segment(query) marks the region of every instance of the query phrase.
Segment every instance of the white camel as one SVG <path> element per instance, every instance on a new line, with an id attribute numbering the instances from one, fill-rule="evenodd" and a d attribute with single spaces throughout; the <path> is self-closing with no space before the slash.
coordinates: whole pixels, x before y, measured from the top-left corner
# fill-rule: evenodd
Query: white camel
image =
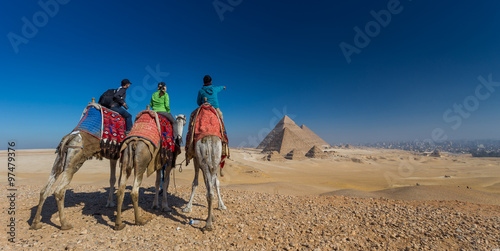
<path id="1" fill-rule="evenodd" d="M 223 210 L 227 209 L 221 198 L 219 188 L 219 181 L 217 175 L 217 170 L 219 169 L 222 152 L 222 143 L 220 137 L 209 135 L 197 141 L 195 145 L 195 154 L 194 158 L 195 176 L 192 185 L 192 191 L 189 202 L 186 205 L 183 211 L 187 213 L 192 211 L 192 206 L 194 195 L 198 185 L 198 174 L 200 169 L 202 170 L 207 191 L 208 215 L 205 227 L 201 230 L 208 231 L 214 230 L 213 229 L 212 221 L 213 223 L 212 203 L 214 196 L 213 187 L 216 190 L 218 198 L 218 209 Z"/>
<path id="2" fill-rule="evenodd" d="M 138 206 L 138 191 L 142 181 L 144 173 L 147 169 L 151 161 L 155 161 L 153 154 L 147 144 L 145 139 L 137 137 L 130 141 L 122 152 L 121 160 L 121 168 L 117 196 L 117 214 L 115 224 L 115 230 L 121 230 L 127 225 L 123 224 L 121 215 L 126 183 L 133 170 L 134 172 L 134 180 L 133 187 L 131 191 L 131 196 L 134 208 L 135 221 L 136 225 L 143 225 L 147 222 L 142 219 Z M 176 153 L 170 153 L 168 157 L 167 166 L 165 170 L 164 177 L 165 177 L 163 185 L 164 188 L 162 204 L 162 211 L 171 211 L 167 201 L 167 194 L 170 172 L 175 165 Z M 159 202 L 159 189 L 162 169 L 161 167 L 156 170 L 157 176 L 155 186 L 155 196 L 152 208 L 157 209 Z M 176 115 L 178 136 L 176 136 L 176 140 L 180 143 L 184 125 L 186 124 L 186 119 L 184 115 Z"/>

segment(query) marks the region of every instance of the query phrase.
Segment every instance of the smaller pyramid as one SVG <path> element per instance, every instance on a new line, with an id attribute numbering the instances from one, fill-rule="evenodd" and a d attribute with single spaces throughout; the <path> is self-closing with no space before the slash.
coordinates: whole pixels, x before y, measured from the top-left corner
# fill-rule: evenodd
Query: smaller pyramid
<path id="1" fill-rule="evenodd" d="M 321 148 L 322 147 L 314 145 L 305 155 L 307 157 L 312 158 L 316 158 L 323 159 L 328 158 L 328 154 L 327 154 L 321 150 Z"/>
<path id="2" fill-rule="evenodd" d="M 276 151 L 273 151 L 264 157 L 263 156 L 263 160 L 269 161 L 273 161 L 282 162 L 286 160 L 283 156 Z"/>
<path id="3" fill-rule="evenodd" d="M 294 149 L 289 152 L 288 153 L 285 157 L 286 159 L 295 160 L 301 160 L 306 159 L 305 154 L 304 152 L 298 149 Z"/>
<path id="4" fill-rule="evenodd" d="M 428 156 L 435 157 L 441 157 L 441 153 L 440 152 L 438 149 L 436 149 Z"/>

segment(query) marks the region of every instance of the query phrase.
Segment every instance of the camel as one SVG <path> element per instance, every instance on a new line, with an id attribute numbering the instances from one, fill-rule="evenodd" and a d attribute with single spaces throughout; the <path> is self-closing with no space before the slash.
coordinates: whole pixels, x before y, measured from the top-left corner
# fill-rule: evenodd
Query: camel
<path id="1" fill-rule="evenodd" d="M 57 156 L 54 162 L 52 170 L 47 183 L 44 188 L 40 191 L 40 199 L 36 213 L 30 229 L 39 229 L 42 227 L 41 220 L 41 213 L 43 205 L 50 192 L 52 187 L 62 173 L 62 178 L 54 193 L 56 198 L 61 226 L 61 230 L 70 230 L 73 226 L 66 220 L 64 212 L 64 202 L 66 190 L 72 179 L 74 174 L 77 172 L 87 159 L 97 156 L 101 150 L 100 145 L 100 140 L 84 132 L 73 132 L 63 137 L 57 148 Z M 115 205 L 113 201 L 114 187 L 116 180 L 115 172 L 117 160 L 110 159 L 110 185 L 109 194 L 106 207 L 114 207 Z"/>
<path id="2" fill-rule="evenodd" d="M 214 193 L 213 188 L 215 187 L 218 198 L 218 210 L 226 210 L 227 208 L 224 204 L 221 198 L 219 188 L 219 181 L 217 177 L 217 172 L 220 165 L 222 150 L 222 143 L 220 138 L 212 135 L 208 135 L 197 141 L 195 145 L 195 154 L 194 158 L 195 176 L 192 185 L 192 191 L 189 202 L 188 202 L 182 212 L 188 213 L 192 211 L 192 206 L 194 195 L 198 185 L 198 178 L 199 170 L 202 170 L 207 191 L 208 215 L 205 227 L 202 228 L 203 231 L 213 231 L 213 225 L 212 202 L 214 198 Z"/>
<path id="3" fill-rule="evenodd" d="M 131 191 L 131 196 L 134 208 L 135 222 L 136 225 L 143 225 L 147 223 L 141 217 L 138 206 L 139 188 L 142 182 L 143 176 L 149 166 L 151 161 L 155 161 L 152 151 L 145 139 L 137 137 L 132 139 L 122 150 L 122 155 L 120 161 L 121 169 L 117 194 L 117 214 L 115 224 L 115 230 L 122 230 L 126 225 L 122 223 L 121 215 L 126 183 L 133 170 L 134 172 L 134 180 L 133 187 Z M 168 205 L 167 198 L 167 191 L 169 183 L 170 172 L 175 166 L 176 153 L 169 153 L 167 164 L 164 175 L 165 178 L 163 186 L 164 188 L 162 204 L 162 211 L 171 211 Z M 162 168 L 161 167 L 156 170 L 155 196 L 152 208 L 157 210 L 158 206 L 159 188 L 160 185 Z M 183 127 L 186 123 L 186 117 L 183 115 L 176 116 L 177 124 L 177 133 L 182 136 Z M 181 144 L 181 139 L 179 135 L 175 140 Z"/>

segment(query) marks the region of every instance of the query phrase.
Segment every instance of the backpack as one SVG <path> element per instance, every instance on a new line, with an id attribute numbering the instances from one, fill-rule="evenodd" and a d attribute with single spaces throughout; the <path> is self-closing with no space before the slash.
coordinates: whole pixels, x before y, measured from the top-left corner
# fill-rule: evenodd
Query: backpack
<path id="1" fill-rule="evenodd" d="M 115 93 L 116 93 L 116 89 L 109 89 L 103 93 L 100 97 L 98 103 L 103 106 L 107 108 L 111 108 L 110 107 L 113 102 L 113 98 Z"/>

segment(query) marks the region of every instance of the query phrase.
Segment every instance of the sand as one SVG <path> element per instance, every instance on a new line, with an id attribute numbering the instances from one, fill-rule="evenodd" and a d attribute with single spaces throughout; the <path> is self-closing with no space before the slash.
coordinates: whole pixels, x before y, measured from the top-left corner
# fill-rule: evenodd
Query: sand
<path id="1" fill-rule="evenodd" d="M 176 213 L 168 217 L 161 217 L 164 213 L 150 211 L 155 174 L 143 180 L 140 204 L 146 214 L 154 223 L 142 227 L 149 229 L 154 225 L 168 224 L 168 231 L 177 231 L 176 223 L 185 229 L 181 236 L 199 236 L 199 241 L 191 239 L 175 249 L 182 250 L 190 248 L 200 249 L 268 249 L 273 246 L 292 250 L 320 248 L 319 250 L 351 248 L 358 249 L 412 248 L 419 247 L 424 249 L 465 247 L 476 248 L 500 248 L 500 242 L 493 241 L 500 233 L 500 158 L 473 158 L 469 155 L 458 155 L 443 153 L 441 158 L 422 156 L 404 151 L 369 148 L 334 149 L 335 153 L 326 159 L 287 160 L 283 162 L 263 161 L 264 154 L 255 149 L 232 149 L 232 155 L 225 168 L 225 176 L 220 178 L 223 197 L 228 207 L 228 211 L 217 211 L 216 216 L 220 221 L 215 225 L 228 224 L 232 226 L 220 232 L 232 236 L 231 230 L 240 231 L 243 227 L 254 234 L 234 239 L 220 247 L 213 243 L 212 235 L 203 235 L 197 227 L 186 228 L 185 222 L 194 215 L 184 215 L 180 209 L 189 197 L 190 187 L 194 173 L 192 164 L 175 169 L 169 197 Z M 413 237 L 417 242 L 396 240 L 411 237 L 408 233 L 402 237 L 373 234 L 387 226 L 373 227 L 373 231 L 365 228 L 365 236 L 376 236 L 369 238 L 355 238 L 356 243 L 340 238 L 340 233 L 330 229 L 332 239 L 309 243 L 293 242 L 285 232 L 278 231 L 269 238 L 261 228 L 259 220 L 242 221 L 242 208 L 255 207 L 255 203 L 269 204 L 269 199 L 283 202 L 263 213 L 262 208 L 245 212 L 258 218 L 262 213 L 270 217 L 285 217 L 287 213 L 279 211 L 289 203 L 291 207 L 297 207 L 301 201 L 318 206 L 317 217 L 323 217 L 320 207 L 330 205 L 330 210 L 341 210 L 336 207 L 348 201 L 349 205 L 375 214 L 384 212 L 370 209 L 374 204 L 399 205 L 409 214 L 423 205 L 431 205 L 451 213 L 459 210 L 470 216 L 471 224 L 488 229 L 487 236 L 473 236 L 483 240 L 454 244 L 445 238 L 431 239 L 426 244 L 424 232 Z M 109 161 L 88 160 L 74 177 L 67 194 L 66 212 L 74 218 L 75 230 L 60 231 L 57 210 L 53 196 L 45 204 L 42 222 L 45 226 L 39 231 L 28 230 L 38 203 L 38 193 L 47 180 L 55 157 L 54 150 L 17 150 L 16 155 L 16 186 L 18 190 L 18 240 L 23 240 L 6 248 L 49 248 L 52 240 L 71 249 L 115 249 L 128 242 L 116 237 L 94 246 L 88 233 L 80 234 L 92 223 L 94 230 L 117 236 L 112 228 L 115 212 L 98 204 L 105 203 L 109 176 Z M 195 215 L 203 222 L 206 215 L 203 182 L 200 179 L 200 188 L 197 194 L 198 207 L 194 206 Z M 2 220 L 7 222 L 7 191 L 6 172 L 1 172 L 0 183 L 3 187 L 2 196 Z M 445 226 L 449 219 L 439 223 L 439 218 L 431 218 L 437 225 L 426 230 L 432 232 Z M 133 225 L 133 212 L 129 200 L 124 215 Z M 301 212 L 295 222 L 291 222 L 290 226 L 300 227 L 300 217 L 309 218 L 308 212 Z M 309 232 L 324 231 L 326 226 L 316 224 Z M 6 151 L 0 151 L 0 163 L 7 163 Z M 67 239 L 59 240 L 60 233 L 70 233 Z M 474 218 L 491 217 L 483 224 Z M 140 230 L 141 226 L 130 225 L 126 229 Z M 396 218 L 400 217 L 397 212 L 389 211 Z M 0 243 L 4 244 L 7 238 L 1 238 Z M 278 226 L 270 224 L 268 230 Z M 398 231 L 396 227 L 385 231 Z M 90 240 L 82 241 L 82 235 Z M 242 196 L 252 197 L 245 201 Z M 88 208 L 90 203 L 95 204 L 93 208 Z M 371 242 L 379 245 L 368 246 Z M 144 236 L 142 242 L 148 242 Z M 484 240 L 490 240 L 487 245 Z"/>

